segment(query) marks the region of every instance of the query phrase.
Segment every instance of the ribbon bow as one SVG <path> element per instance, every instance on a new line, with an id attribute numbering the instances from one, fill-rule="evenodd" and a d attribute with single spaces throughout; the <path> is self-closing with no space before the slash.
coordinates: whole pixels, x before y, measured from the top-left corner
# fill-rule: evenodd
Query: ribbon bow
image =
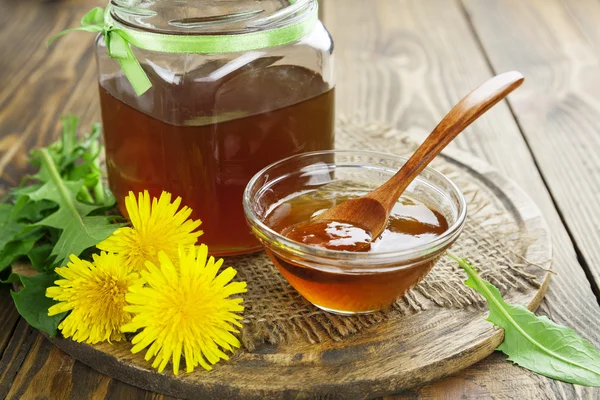
<path id="1" fill-rule="evenodd" d="M 81 26 L 65 30 L 55 35 L 48 40 L 47 45 L 49 45 L 57 38 L 73 31 L 83 31 L 103 34 L 109 56 L 117 60 L 136 93 L 138 96 L 146 92 L 152 85 L 148 77 L 135 56 L 128 41 L 123 36 L 123 31 L 114 27 L 111 21 L 109 9 L 105 10 L 100 7 L 96 7 L 85 14 L 81 21 Z"/>
<path id="2" fill-rule="evenodd" d="M 103 34 L 109 56 L 117 60 L 138 96 L 146 92 L 152 85 L 148 77 L 133 53 L 131 45 L 145 50 L 170 53 L 205 54 L 249 51 L 288 44 L 298 40 L 313 31 L 318 21 L 318 3 L 306 1 L 302 3 L 308 10 L 305 16 L 287 25 L 247 33 L 224 35 L 175 35 L 150 32 L 131 28 L 121 24 L 111 16 L 111 5 L 105 10 L 99 6 L 85 14 L 81 21 L 81 27 L 64 30 L 48 40 L 48 45 L 59 37 L 73 31 L 84 31 Z M 289 1 L 293 4 L 300 4 L 293 0 Z"/>

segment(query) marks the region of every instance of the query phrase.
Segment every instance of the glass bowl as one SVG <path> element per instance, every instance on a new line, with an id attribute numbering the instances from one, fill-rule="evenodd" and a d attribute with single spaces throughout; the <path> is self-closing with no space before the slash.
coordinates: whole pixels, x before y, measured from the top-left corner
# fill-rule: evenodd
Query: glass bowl
<path id="1" fill-rule="evenodd" d="M 456 185 L 441 173 L 428 167 L 412 183 L 402 195 L 419 201 L 443 215 L 448 223 L 448 228 L 439 236 L 413 247 L 393 249 L 387 251 L 366 253 L 332 250 L 310 246 L 288 239 L 270 226 L 268 216 L 274 208 L 299 193 L 309 193 L 318 189 L 342 186 L 357 196 L 364 194 L 385 182 L 406 162 L 406 158 L 384 153 L 365 151 L 319 151 L 292 156 L 266 167 L 252 178 L 244 192 L 243 203 L 246 218 L 253 233 L 260 240 L 269 256 L 282 275 L 299 293 L 316 306 L 330 312 L 345 314 L 368 313 L 388 307 L 423 279 L 445 251 L 458 238 L 464 226 L 466 217 L 466 200 Z M 336 195 L 336 190 L 326 191 Z"/>

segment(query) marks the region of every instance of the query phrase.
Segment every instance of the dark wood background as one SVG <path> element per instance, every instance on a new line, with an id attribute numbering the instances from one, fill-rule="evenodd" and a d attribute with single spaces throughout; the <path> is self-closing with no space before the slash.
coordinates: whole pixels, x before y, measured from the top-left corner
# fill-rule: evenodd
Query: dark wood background
<path id="1" fill-rule="evenodd" d="M 337 91 L 338 114 L 361 122 L 385 122 L 401 130 L 425 135 L 459 98 L 494 74 L 517 68 L 527 77 L 523 87 L 477 122 L 452 144 L 485 160 L 519 183 L 542 209 L 554 234 L 556 274 L 539 312 L 573 328 L 600 348 L 600 156 L 600 0 L 321 0 L 322 18 L 336 40 L 338 80 Z M 85 11 L 105 1 L 80 0 L 76 1 L 0 0 L 0 193 L 18 183 L 27 170 L 26 152 L 57 137 L 59 129 L 58 117 L 69 112 L 81 116 L 83 127 L 100 120 L 91 33 L 66 36 L 59 45 L 49 49 L 43 44 L 51 34 L 76 25 Z M 53 346 L 18 317 L 6 286 L 0 292 L 0 397 L 15 398 L 161 399 L 165 397 L 140 390 L 98 373 Z M 600 398 L 600 390 L 553 381 L 512 365 L 500 354 L 495 354 L 459 374 L 388 398 L 547 399 Z"/>

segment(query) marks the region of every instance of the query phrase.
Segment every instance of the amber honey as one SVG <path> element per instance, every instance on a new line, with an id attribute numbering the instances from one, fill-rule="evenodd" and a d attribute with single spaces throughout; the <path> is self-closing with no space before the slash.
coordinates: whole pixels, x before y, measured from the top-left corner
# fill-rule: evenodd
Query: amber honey
<path id="1" fill-rule="evenodd" d="M 267 249 L 268 253 L 279 270 L 295 289 L 311 302 L 324 309 L 350 313 L 374 311 L 387 307 L 422 279 L 431 269 L 439 257 L 423 257 L 392 268 L 379 269 L 374 267 L 372 272 L 363 268 L 357 273 L 349 269 L 335 271 L 324 268 L 312 267 L 299 256 L 280 257 L 273 249 Z M 410 249 L 430 242 L 448 230 L 448 222 L 441 213 L 414 199 L 403 197 L 395 206 L 386 228 L 381 236 L 371 243 L 368 253 L 383 253 Z M 337 191 L 329 193 L 324 189 L 287 197 L 286 201 L 274 206 L 265 220 L 266 224 L 279 233 L 285 234 L 292 227 L 309 219 L 323 210 L 332 207 L 335 203 L 348 199 Z M 352 243 L 361 243 L 365 238 L 365 234 L 359 230 L 331 225 L 328 228 L 338 231 L 325 233 L 323 237 L 311 243 L 312 237 L 304 240 L 304 244 L 335 250 L 352 251 Z M 324 244 L 323 238 L 330 238 L 333 245 Z"/>
<path id="2" fill-rule="evenodd" d="M 118 201 L 122 212 L 126 213 L 123 200 L 129 191 L 138 192 L 146 189 L 155 197 L 165 190 L 182 197 L 183 203 L 193 209 L 192 218 L 202 220 L 203 236 L 199 239 L 208 245 L 212 254 L 220 255 L 246 253 L 260 248 L 258 241 L 252 236 L 244 218 L 242 196 L 245 186 L 254 174 L 272 162 L 297 153 L 333 148 L 334 93 L 319 75 L 300 67 L 278 66 L 241 72 L 216 81 L 186 77 L 190 81 L 185 85 L 169 84 L 153 77 L 153 71 L 147 71 L 155 84 L 140 105 L 141 111 L 127 104 L 135 104 L 134 94 L 126 91 L 127 86 L 113 78 L 100 82 L 100 97 L 102 109 L 107 167 L 110 186 Z M 119 99 L 112 94 L 119 93 Z"/>

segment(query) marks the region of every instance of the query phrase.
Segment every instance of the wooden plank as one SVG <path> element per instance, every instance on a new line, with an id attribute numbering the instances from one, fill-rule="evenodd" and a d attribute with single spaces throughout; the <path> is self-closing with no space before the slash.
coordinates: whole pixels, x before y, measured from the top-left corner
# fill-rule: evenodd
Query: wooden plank
<path id="1" fill-rule="evenodd" d="M 0 360 L 0 398 L 5 398 L 13 383 L 14 378 L 18 373 L 21 366 L 35 340 L 38 333 L 25 322 L 24 320 L 20 319 L 12 337 Z"/>
<path id="2" fill-rule="evenodd" d="M 583 35 L 592 49 L 597 61 L 600 61 L 600 2 L 596 0 L 561 0 L 564 6 L 574 20 Z M 591 271 L 591 275 L 595 278 L 596 285 L 600 287 L 600 282 L 597 277 L 600 273 L 600 266 L 593 259 L 589 259 L 589 253 L 599 246 L 595 245 L 592 249 L 587 248 L 581 249 Z M 598 147 L 587 150 L 586 154 L 582 154 L 577 156 L 591 156 L 591 159 L 596 161 L 596 166 L 600 165 L 597 154 Z M 598 223 L 600 215 L 596 206 L 595 220 L 596 224 L 596 232 L 595 237 L 598 238 L 600 230 Z M 579 244 L 579 235 L 582 234 L 581 229 L 574 229 L 574 233 Z M 595 136 L 597 137 L 600 130 L 600 125 L 596 119 L 595 130 Z M 600 288 L 596 288 L 596 295 L 600 303 Z M 596 83 L 600 82 L 598 79 L 598 65 L 595 69 L 596 75 Z M 598 92 L 593 92 L 595 100 L 599 100 Z M 580 142 L 586 139 L 579 136 Z M 593 256 L 597 257 L 599 253 L 596 251 Z M 591 202 L 598 202 L 598 197 Z M 598 171 L 597 167 L 595 174 L 597 177 Z M 600 87 L 600 84 L 596 84 L 596 88 Z M 569 219 L 570 213 L 565 215 Z M 580 226 L 576 221 L 575 226 Z M 592 206 L 588 201 L 588 206 Z M 567 221 L 570 226 L 570 221 Z"/>
<path id="3" fill-rule="evenodd" d="M 597 56 L 600 55 L 600 29 L 599 24 L 600 18 L 600 3 L 596 0 L 561 0 L 564 6 L 578 26 L 581 32 L 592 48 Z"/>
<path id="4" fill-rule="evenodd" d="M 15 350 L 15 343 L 10 344 L 15 333 L 19 334 L 23 331 L 16 326 L 20 319 L 10 294 L 10 289 L 7 285 L 0 288 L 0 321 L 2 321 L 2 327 L 0 330 L 0 398 L 4 398 L 8 390 L 11 379 L 18 372 L 19 358 L 23 356 L 21 353 Z"/>
<path id="5" fill-rule="evenodd" d="M 50 343 L 40 334 L 36 332 L 30 349 L 26 354 L 18 373 L 11 382 L 10 389 L 6 394 L 7 399 L 35 398 L 54 399 L 85 399 L 96 400 L 117 398 L 139 400 L 147 399 L 162 400 L 167 400 L 171 398 L 142 390 L 110 378 L 99 373 L 74 359 Z M 0 380 L 0 390 L 2 384 Z"/>
<path id="6" fill-rule="evenodd" d="M 10 291 L 8 286 L 0 287 L 0 319 L 3 323 L 3 327 L 0 331 L 0 359 L 7 346 L 18 321 L 19 315 L 15 307 L 11 296 L 10 295 Z"/>
<path id="7" fill-rule="evenodd" d="M 325 22 L 336 40 L 338 75 L 338 113 L 363 121 L 385 121 L 404 131 L 426 134 L 458 99 L 492 75 L 490 70 L 459 4 L 443 0 L 382 0 L 366 2 L 358 0 L 335 1 L 327 0 L 325 4 Z M 553 280 L 540 311 L 558 322 L 571 326 L 597 346 L 600 344 L 600 310 L 583 270 L 577 261 L 576 253 L 516 123 L 506 105 L 499 105 L 478 121 L 458 139 L 456 145 L 483 158 L 522 185 L 541 208 L 554 234 L 555 256 L 554 269 L 559 273 Z M 534 390 L 544 394 L 540 397 L 554 398 L 554 393 L 572 393 L 574 386 L 530 375 L 507 363 L 501 370 L 488 370 L 487 380 L 505 380 L 511 376 L 525 376 L 529 383 L 511 387 L 516 398 L 527 398 L 526 394 Z M 455 388 L 468 384 L 469 374 L 476 374 L 480 364 L 456 376 Z M 599 391 L 589 388 L 575 388 L 579 396 L 586 397 Z M 479 2 L 481 8 L 485 8 L 488 2 Z M 538 389 L 523 390 L 525 386 Z"/>
<path id="8" fill-rule="evenodd" d="M 2 25 L 3 32 L 11 32 L 0 37 L 0 68 L 3 72 L 0 76 L 0 146 L 0 196 L 9 187 L 18 184 L 25 171 L 30 167 L 27 161 L 28 150 L 48 143 L 56 138 L 60 128 L 58 117 L 66 113 L 73 113 L 81 117 L 83 126 L 88 127 L 91 122 L 99 120 L 99 111 L 92 42 L 94 38 L 92 34 L 78 33 L 65 36 L 60 43 L 47 49 L 44 41 L 53 34 L 69 26 L 75 26 L 83 13 L 93 6 L 97 1 L 40 3 L 5 1 L 1 2 L 4 13 L 12 16 Z"/>
<path id="9" fill-rule="evenodd" d="M 470 400 L 495 399 L 540 399 L 557 400 L 581 398 L 587 394 L 581 393 L 581 386 L 571 385 L 564 385 L 558 382 L 549 380 L 526 370 L 516 368 L 506 361 L 504 355 L 498 353 L 494 354 L 478 363 L 472 367 L 452 376 L 440 380 L 432 384 L 395 395 L 385 397 L 385 400 L 441 399 L 451 400 L 455 399 Z"/>
<path id="10" fill-rule="evenodd" d="M 598 287 L 600 280 L 600 215 L 597 208 L 600 197 L 600 116 L 600 57 L 598 53 L 600 30 L 597 19 L 593 25 L 591 19 L 600 15 L 599 2 L 548 0 L 521 1 L 517 0 L 494 0 L 485 2 L 465 0 L 464 3 L 494 69 L 498 71 L 516 68 L 530 78 L 525 89 L 511 97 L 511 105 L 536 158 L 541 171 L 575 241 L 583 263 L 594 280 L 596 295 L 600 296 Z"/>

